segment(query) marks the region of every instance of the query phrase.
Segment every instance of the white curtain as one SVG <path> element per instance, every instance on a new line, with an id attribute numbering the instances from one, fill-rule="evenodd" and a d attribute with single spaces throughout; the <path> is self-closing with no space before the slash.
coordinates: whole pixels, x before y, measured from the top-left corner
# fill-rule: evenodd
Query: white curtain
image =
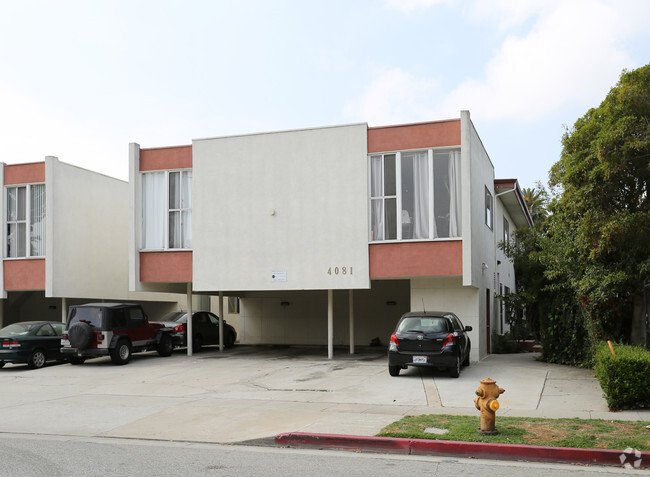
<path id="1" fill-rule="evenodd" d="M 45 240 L 46 222 L 45 218 L 46 208 L 46 197 L 44 184 L 31 185 L 30 202 L 30 256 L 45 256 Z"/>
<path id="2" fill-rule="evenodd" d="M 460 237 L 462 234 L 462 230 L 461 226 L 462 222 L 461 203 L 461 184 L 460 161 L 460 151 L 456 150 L 454 151 L 450 151 L 449 164 L 449 178 L 450 200 L 450 224 L 449 237 Z"/>
<path id="3" fill-rule="evenodd" d="M 371 156 L 371 241 L 384 240 L 384 220 L 383 199 L 378 197 L 383 197 L 382 163 L 382 156 Z"/>
<path id="4" fill-rule="evenodd" d="M 165 196 L 165 171 L 161 172 L 150 172 L 142 174 L 142 249 L 163 249 L 165 236 L 164 227 L 167 210 Z"/>

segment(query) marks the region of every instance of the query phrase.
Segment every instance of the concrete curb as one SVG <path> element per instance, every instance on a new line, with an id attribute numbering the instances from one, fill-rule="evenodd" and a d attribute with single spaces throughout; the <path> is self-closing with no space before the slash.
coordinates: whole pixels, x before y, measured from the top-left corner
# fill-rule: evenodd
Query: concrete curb
<path id="1" fill-rule="evenodd" d="M 621 457 L 625 451 L 604 449 L 587 449 L 521 445 L 466 442 L 419 439 L 374 437 L 330 434 L 315 434 L 294 432 L 280 434 L 275 437 L 276 445 L 288 447 L 347 450 L 418 455 L 443 456 L 545 462 L 596 465 L 622 466 Z M 650 466 L 650 452 L 637 452 L 636 454 L 630 453 L 626 458 L 627 463 L 645 468 Z"/>

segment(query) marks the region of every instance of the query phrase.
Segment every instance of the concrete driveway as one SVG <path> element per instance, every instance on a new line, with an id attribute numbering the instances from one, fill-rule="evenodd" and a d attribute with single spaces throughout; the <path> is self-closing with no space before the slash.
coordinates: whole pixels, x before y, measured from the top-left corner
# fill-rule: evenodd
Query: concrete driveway
<path id="1" fill-rule="evenodd" d="M 462 370 L 460 378 L 454 379 L 436 370 L 410 368 L 398 377 L 389 377 L 385 350 L 378 348 L 361 349 L 355 356 L 337 349 L 333 360 L 327 360 L 325 348 L 237 346 L 222 353 L 215 349 L 209 349 L 189 358 L 180 350 L 167 358 L 158 357 L 155 353 L 136 354 L 127 366 L 114 366 L 108 358 L 91 360 L 80 366 L 67 364 L 49 365 L 39 370 L 30 370 L 24 365 L 8 365 L 0 370 L 0 432 L 179 440 L 225 443 L 264 438 L 284 432 L 298 432 L 374 435 L 384 426 L 406 415 L 434 413 L 479 415 L 472 402 L 480 379 L 491 377 L 507 391 L 499 399 L 501 406 L 498 415 L 650 420 L 650 411 L 609 412 L 598 383 L 589 370 L 536 362 L 534 354 L 493 355 Z"/>

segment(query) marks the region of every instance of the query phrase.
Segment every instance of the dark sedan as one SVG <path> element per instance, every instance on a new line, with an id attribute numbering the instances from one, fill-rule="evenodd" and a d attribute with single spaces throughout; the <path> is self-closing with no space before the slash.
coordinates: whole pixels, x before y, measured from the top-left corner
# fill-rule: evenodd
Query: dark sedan
<path id="1" fill-rule="evenodd" d="M 31 368 L 42 368 L 47 361 L 64 359 L 61 353 L 61 339 L 65 326 L 62 322 L 27 321 L 15 323 L 0 329 L 0 369 L 7 363 L 25 363 Z"/>
<path id="2" fill-rule="evenodd" d="M 201 311 L 193 312 L 193 350 L 198 352 L 203 345 L 219 345 L 219 318 L 215 315 L 209 312 Z M 171 312 L 164 316 L 160 322 L 165 326 L 173 329 L 172 339 L 175 346 L 187 346 L 187 312 Z M 233 346 L 237 337 L 236 330 L 223 319 L 224 328 L 223 332 L 224 342 L 224 347 L 229 348 Z"/>
<path id="3" fill-rule="evenodd" d="M 467 333 L 472 330 L 472 326 L 464 326 L 456 315 L 450 312 L 410 312 L 401 317 L 390 339 L 388 355 L 388 368 L 391 376 L 398 376 L 401 369 L 405 369 L 410 366 L 424 366 L 448 368 L 451 377 L 457 378 L 460 373 L 461 364 L 465 366 L 469 365 L 471 347 L 471 343 Z"/>

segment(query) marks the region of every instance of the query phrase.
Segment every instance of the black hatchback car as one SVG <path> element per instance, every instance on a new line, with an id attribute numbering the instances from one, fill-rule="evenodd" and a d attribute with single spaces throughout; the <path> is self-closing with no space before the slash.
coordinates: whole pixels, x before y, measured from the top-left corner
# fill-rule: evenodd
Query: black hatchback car
<path id="1" fill-rule="evenodd" d="M 471 347 L 471 343 L 467 333 L 472 330 L 472 326 L 464 326 L 456 315 L 450 312 L 411 312 L 403 315 L 400 319 L 392 336 L 391 334 L 388 355 L 388 368 L 391 376 L 398 376 L 401 369 L 405 369 L 409 366 L 423 366 L 448 368 L 450 376 L 455 378 L 459 377 L 461 365 L 465 366 L 469 365 Z"/>

